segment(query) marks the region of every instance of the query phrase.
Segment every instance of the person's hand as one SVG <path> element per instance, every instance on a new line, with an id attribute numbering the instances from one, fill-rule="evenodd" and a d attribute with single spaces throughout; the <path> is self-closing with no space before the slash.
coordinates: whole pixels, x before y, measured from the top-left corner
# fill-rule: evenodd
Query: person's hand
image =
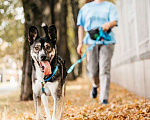
<path id="1" fill-rule="evenodd" d="M 78 44 L 77 48 L 77 52 L 80 56 L 82 53 L 82 44 Z"/>
<path id="2" fill-rule="evenodd" d="M 110 28 L 110 23 L 109 22 L 102 25 L 103 31 L 104 32 L 108 31 Z"/>

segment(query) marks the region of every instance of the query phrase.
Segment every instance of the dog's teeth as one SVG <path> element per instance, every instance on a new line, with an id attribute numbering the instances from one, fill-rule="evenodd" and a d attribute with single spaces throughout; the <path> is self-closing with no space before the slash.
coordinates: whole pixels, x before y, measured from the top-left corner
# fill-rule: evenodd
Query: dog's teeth
<path id="1" fill-rule="evenodd" d="M 45 22 L 44 24 L 43 22 L 41 26 L 42 27 L 46 26 Z"/>

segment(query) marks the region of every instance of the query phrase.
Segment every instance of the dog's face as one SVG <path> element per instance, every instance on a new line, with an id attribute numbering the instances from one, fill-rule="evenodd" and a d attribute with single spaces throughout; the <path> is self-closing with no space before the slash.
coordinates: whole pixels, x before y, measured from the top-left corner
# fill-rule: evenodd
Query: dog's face
<path id="1" fill-rule="evenodd" d="M 42 61 L 48 61 L 50 64 L 53 59 L 55 55 L 56 51 L 55 46 L 56 45 L 57 33 L 56 27 L 53 25 L 49 27 L 45 25 L 43 28 L 46 34 L 46 36 L 44 37 L 40 37 L 39 34 L 38 30 L 35 26 L 31 26 L 29 29 L 29 40 L 31 52 L 30 52 L 32 59 L 40 65 Z M 41 66 L 41 70 L 43 71 L 44 70 L 43 66 Z"/>

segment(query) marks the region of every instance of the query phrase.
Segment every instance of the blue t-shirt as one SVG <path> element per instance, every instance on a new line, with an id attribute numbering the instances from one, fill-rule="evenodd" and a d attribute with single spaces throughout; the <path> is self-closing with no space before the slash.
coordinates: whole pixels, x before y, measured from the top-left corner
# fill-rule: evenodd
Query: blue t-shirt
<path id="1" fill-rule="evenodd" d="M 83 6 L 80 10 L 78 14 L 77 24 L 79 27 L 79 25 L 83 27 L 85 31 L 90 31 L 91 29 L 100 28 L 103 24 L 108 22 L 117 21 L 117 26 L 118 24 L 118 15 L 117 10 L 114 4 L 109 2 L 105 1 L 101 3 L 97 3 L 93 1 L 93 2 L 88 3 Z M 84 44 L 93 44 L 95 41 L 91 39 L 90 38 L 89 33 L 87 32 L 85 37 L 83 41 Z M 113 32 L 110 32 L 109 34 L 111 37 L 111 41 L 108 41 L 108 43 L 116 43 L 116 40 Z M 102 44 L 102 42 L 101 41 L 97 41 L 97 44 Z"/>

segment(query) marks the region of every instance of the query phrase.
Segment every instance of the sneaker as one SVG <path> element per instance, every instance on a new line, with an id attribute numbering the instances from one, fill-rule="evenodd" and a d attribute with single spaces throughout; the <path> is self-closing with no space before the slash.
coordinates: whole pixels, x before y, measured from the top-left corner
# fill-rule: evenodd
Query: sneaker
<path id="1" fill-rule="evenodd" d="M 97 96 L 97 87 L 93 87 L 92 91 L 91 92 L 91 96 L 92 98 L 96 98 Z"/>
<path id="2" fill-rule="evenodd" d="M 104 100 L 100 103 L 103 104 L 108 104 L 108 100 Z"/>

